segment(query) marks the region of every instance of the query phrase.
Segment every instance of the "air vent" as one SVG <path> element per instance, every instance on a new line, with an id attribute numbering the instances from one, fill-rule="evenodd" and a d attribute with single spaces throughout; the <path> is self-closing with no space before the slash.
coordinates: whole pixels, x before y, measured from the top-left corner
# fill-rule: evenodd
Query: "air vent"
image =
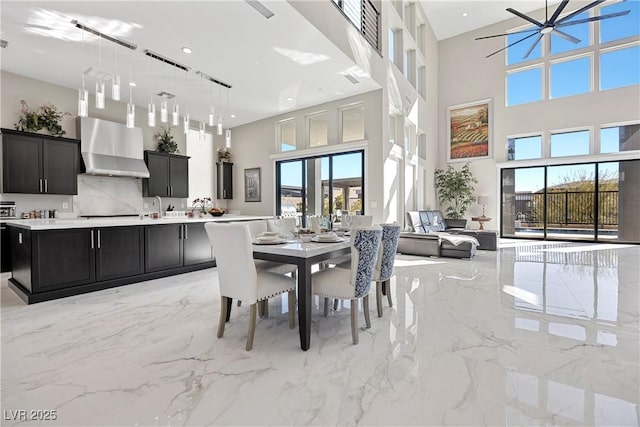
<path id="1" fill-rule="evenodd" d="M 117 38 L 103 33 L 97 30 L 80 23 L 78 20 L 73 20 L 70 22 L 78 28 L 100 37 L 107 40 L 132 50 L 137 50 L 137 45 Z"/>
<path id="2" fill-rule="evenodd" d="M 343 76 L 353 84 L 358 84 L 359 82 L 355 77 L 350 74 L 346 74 Z"/>
<path id="3" fill-rule="evenodd" d="M 89 67 L 84 73 L 85 76 L 90 77 L 96 78 L 98 80 L 108 81 L 112 79 L 114 75 L 110 72 L 94 67 Z"/>
<path id="4" fill-rule="evenodd" d="M 229 89 L 233 87 L 229 84 L 221 81 L 203 72 L 197 70 L 196 74 L 214 83 Z"/>
<path id="5" fill-rule="evenodd" d="M 157 96 L 162 97 L 167 99 L 171 99 L 175 97 L 175 95 L 171 93 L 164 91 L 157 93 Z"/>
<path id="6" fill-rule="evenodd" d="M 8 41 L 1 39 L 0 40 L 0 47 L 3 48 L 7 48 L 8 46 Z"/>
<path id="7" fill-rule="evenodd" d="M 149 50 L 144 50 L 145 55 L 160 61 L 164 63 L 185 71 L 189 71 L 190 67 L 186 66 L 175 61 L 171 59 Z"/>
<path id="8" fill-rule="evenodd" d="M 274 13 L 258 1 L 254 0 L 246 0 L 244 1 L 248 4 L 267 19 L 268 19 L 274 16 Z"/>

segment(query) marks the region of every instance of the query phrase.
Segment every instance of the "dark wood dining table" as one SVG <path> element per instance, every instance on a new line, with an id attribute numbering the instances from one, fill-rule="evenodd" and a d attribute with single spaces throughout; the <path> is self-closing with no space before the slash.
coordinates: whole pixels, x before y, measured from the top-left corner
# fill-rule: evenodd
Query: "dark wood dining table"
<path id="1" fill-rule="evenodd" d="M 325 242 L 302 242 L 298 240 L 288 240 L 285 244 L 271 245 L 253 245 L 253 258 L 273 262 L 296 265 L 298 270 L 297 279 L 298 316 L 299 322 L 300 346 L 306 352 L 310 347 L 312 304 L 312 267 L 317 264 L 350 253 L 351 245 L 349 237 L 344 237 L 342 242 L 333 243 Z"/>

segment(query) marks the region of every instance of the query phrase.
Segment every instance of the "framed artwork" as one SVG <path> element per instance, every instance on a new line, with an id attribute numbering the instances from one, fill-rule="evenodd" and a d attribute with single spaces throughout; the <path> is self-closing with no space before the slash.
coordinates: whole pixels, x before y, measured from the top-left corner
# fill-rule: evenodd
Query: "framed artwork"
<path id="1" fill-rule="evenodd" d="M 492 99 L 487 99 L 474 102 L 452 106 L 448 108 L 447 115 L 447 143 L 447 162 L 468 161 L 475 159 L 484 159 L 491 158 L 492 154 Z"/>
<path id="2" fill-rule="evenodd" d="M 244 184 L 245 202 L 261 202 L 261 184 L 260 180 L 261 174 L 261 168 L 250 168 L 248 169 L 244 169 Z"/>

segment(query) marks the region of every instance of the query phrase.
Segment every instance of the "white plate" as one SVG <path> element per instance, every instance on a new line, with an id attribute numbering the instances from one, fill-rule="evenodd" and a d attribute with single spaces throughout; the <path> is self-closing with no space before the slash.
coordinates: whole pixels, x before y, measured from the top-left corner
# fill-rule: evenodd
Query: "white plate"
<path id="1" fill-rule="evenodd" d="M 276 231 L 267 231 L 259 234 L 258 236 L 278 236 L 280 233 Z"/>
<path id="2" fill-rule="evenodd" d="M 271 245 L 282 244 L 287 242 L 287 240 L 283 239 L 270 239 L 266 240 L 262 240 L 258 241 L 259 240 L 254 241 L 253 244 L 260 245 Z"/>
<path id="3" fill-rule="evenodd" d="M 343 242 L 346 240 L 342 239 L 344 238 L 338 237 L 331 239 L 321 239 L 317 236 L 311 239 L 312 242 L 323 243 L 334 243 Z"/>

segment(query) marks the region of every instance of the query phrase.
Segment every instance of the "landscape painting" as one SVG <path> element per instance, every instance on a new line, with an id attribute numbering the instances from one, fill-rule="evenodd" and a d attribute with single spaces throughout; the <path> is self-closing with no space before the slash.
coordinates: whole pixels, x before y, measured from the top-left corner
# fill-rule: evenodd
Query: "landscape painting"
<path id="1" fill-rule="evenodd" d="M 467 161 L 475 159 L 487 158 L 491 158 L 491 107 L 492 99 L 449 107 L 447 116 L 448 120 L 448 162 L 461 161 Z"/>

